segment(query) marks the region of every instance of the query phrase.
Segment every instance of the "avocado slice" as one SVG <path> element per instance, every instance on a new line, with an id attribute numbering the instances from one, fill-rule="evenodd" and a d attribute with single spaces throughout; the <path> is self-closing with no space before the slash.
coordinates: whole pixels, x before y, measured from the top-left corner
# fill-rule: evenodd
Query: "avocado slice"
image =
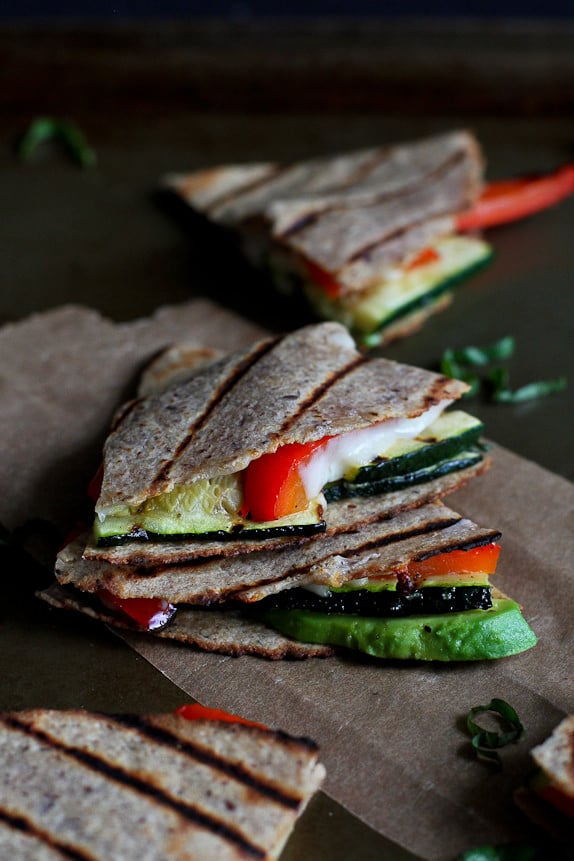
<path id="1" fill-rule="evenodd" d="M 536 644 L 537 638 L 523 616 L 517 603 L 505 597 L 494 597 L 492 607 L 485 610 L 480 609 L 436 615 L 420 615 L 403 618 L 378 618 L 339 614 L 331 615 L 303 610 L 275 610 L 263 611 L 260 618 L 270 626 L 295 639 L 311 643 L 326 643 L 360 651 L 375 657 L 389 659 L 436 661 L 470 661 L 501 658 L 527 650 Z"/>

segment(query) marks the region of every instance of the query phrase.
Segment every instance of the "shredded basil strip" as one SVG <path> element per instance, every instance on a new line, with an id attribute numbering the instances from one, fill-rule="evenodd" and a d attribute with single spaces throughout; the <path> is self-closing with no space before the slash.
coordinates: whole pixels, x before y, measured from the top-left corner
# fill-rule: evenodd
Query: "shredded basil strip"
<path id="1" fill-rule="evenodd" d="M 518 741 L 525 735 L 525 730 L 514 708 L 502 699 L 493 698 L 489 704 L 472 707 L 467 716 L 467 728 L 471 736 L 471 744 L 479 758 L 501 765 L 501 760 L 496 750 Z M 487 712 L 496 713 L 509 728 L 505 731 L 501 732 L 485 730 L 474 720 L 475 716 Z"/>
<path id="2" fill-rule="evenodd" d="M 474 346 L 470 346 L 458 349 L 450 349 L 446 351 L 449 354 L 452 361 L 460 365 L 473 366 L 484 366 L 494 361 L 498 361 L 510 358 L 513 354 L 515 345 L 515 341 L 512 336 L 508 335 L 491 344 L 483 347 Z"/>
<path id="3" fill-rule="evenodd" d="M 465 382 L 471 387 L 462 397 L 470 397 L 477 394 L 481 386 L 481 382 L 485 384 L 490 395 L 490 399 L 496 403 L 515 404 L 547 396 L 565 389 L 567 385 L 567 379 L 563 376 L 554 379 L 531 382 L 513 391 L 509 385 L 509 372 L 505 367 L 497 366 L 488 370 L 482 379 L 471 369 L 511 357 L 514 351 L 515 342 L 513 337 L 508 335 L 491 344 L 484 347 L 471 346 L 457 349 L 447 348 L 441 357 L 440 370 L 445 375 Z"/>
<path id="4" fill-rule="evenodd" d="M 565 389 L 567 385 L 567 379 L 563 376 L 554 379 L 543 381 L 535 381 L 513 390 L 509 386 L 509 375 L 507 370 L 498 367 L 492 369 L 487 376 L 488 381 L 492 388 L 491 398 L 498 403 L 519 403 L 546 396 Z"/>
<path id="5" fill-rule="evenodd" d="M 62 144 L 74 162 L 83 167 L 90 167 L 96 164 L 97 158 L 95 151 L 91 148 L 81 130 L 73 122 L 49 117 L 39 117 L 31 123 L 21 140 L 18 149 L 18 155 L 24 161 L 30 159 L 38 146 L 48 141 L 55 141 Z"/>

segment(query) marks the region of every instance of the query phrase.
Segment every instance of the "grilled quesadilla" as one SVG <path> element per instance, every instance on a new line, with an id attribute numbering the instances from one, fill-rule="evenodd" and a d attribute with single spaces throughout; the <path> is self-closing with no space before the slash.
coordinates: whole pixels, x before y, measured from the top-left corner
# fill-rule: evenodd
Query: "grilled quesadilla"
<path id="1" fill-rule="evenodd" d="M 570 714 L 562 720 L 547 739 L 530 752 L 535 765 L 535 770 L 527 786 L 521 788 L 515 792 L 515 800 L 523 812 L 534 822 L 543 828 L 555 839 L 571 846 L 574 839 L 574 714 Z"/>
<path id="2" fill-rule="evenodd" d="M 483 424 L 460 410 L 444 411 L 468 389 L 465 383 L 381 358 L 366 358 L 356 350 L 353 340 L 341 324 L 323 323 L 259 342 L 244 351 L 216 359 L 198 367 L 181 382 L 122 407 L 104 447 L 103 473 L 95 508 L 94 535 L 100 545 L 134 540 L 271 538 L 286 535 L 310 535 L 326 530 L 326 501 L 394 491 L 484 463 L 484 449 L 479 440 Z"/>
<path id="3" fill-rule="evenodd" d="M 272 163 L 224 166 L 168 177 L 167 186 L 195 210 L 238 236 L 245 254 L 254 264 L 268 268 L 279 289 L 290 292 L 301 288 L 320 317 L 342 321 L 365 344 L 373 346 L 413 332 L 431 314 L 445 306 L 455 283 L 491 258 L 491 247 L 478 238 L 457 233 L 457 214 L 472 208 L 481 191 L 483 166 L 479 144 L 469 132 L 457 131 L 406 144 L 369 149 L 287 165 Z"/>
<path id="4" fill-rule="evenodd" d="M 321 784 L 325 774 L 314 742 L 237 719 L 223 713 L 191 705 L 171 714 L 105 716 L 80 710 L 60 711 L 40 709 L 0 714 L 0 855 L 6 859 L 90 859 L 94 861 L 138 861 L 143 858 L 165 861 L 229 859 L 277 859 L 305 804 Z"/>
<path id="5" fill-rule="evenodd" d="M 360 529 L 317 538 L 305 544 L 235 556 L 146 569 L 121 567 L 107 561 L 81 558 L 86 537 L 80 535 L 57 556 L 56 575 L 60 588 L 43 595 L 50 603 L 82 610 L 117 625 L 147 630 L 160 636 L 231 654 L 258 654 L 269 658 L 323 655 L 329 652 L 313 651 L 313 644 L 351 648 L 381 658 L 432 660 L 474 660 L 503 657 L 532 647 L 536 641 L 517 604 L 491 588 L 489 577 L 496 571 L 499 532 L 480 527 L 436 502 L 368 523 Z M 265 632 L 265 625 L 285 635 L 283 643 Z M 231 644 L 226 633 L 227 624 L 235 630 L 235 639 Z M 211 625 L 212 639 L 205 635 Z"/>

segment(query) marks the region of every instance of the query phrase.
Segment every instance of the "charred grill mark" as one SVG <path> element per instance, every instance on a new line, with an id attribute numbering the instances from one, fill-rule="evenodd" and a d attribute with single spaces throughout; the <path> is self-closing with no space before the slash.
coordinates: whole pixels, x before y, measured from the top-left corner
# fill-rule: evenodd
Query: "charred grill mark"
<path id="1" fill-rule="evenodd" d="M 377 539 L 373 539 L 341 554 L 346 559 L 356 557 L 367 551 L 390 545 L 405 540 L 438 531 L 457 524 L 464 518 L 457 516 L 455 517 L 439 519 Z M 285 579 L 285 573 L 276 577 L 266 578 L 250 584 L 247 590 L 245 587 L 234 590 L 227 594 L 227 598 L 240 596 L 243 591 L 250 591 L 260 587 L 280 582 Z M 290 569 L 287 576 L 291 577 L 306 574 L 314 567 L 327 560 L 332 554 L 328 552 L 325 556 L 310 563 Z"/>
<path id="2" fill-rule="evenodd" d="M 55 839 L 50 833 L 43 830 L 38 827 L 32 822 L 20 815 L 14 815 L 0 809 L 0 820 L 4 825 L 13 830 L 18 831 L 36 839 L 44 844 L 52 850 L 59 853 L 61 857 L 70 861 L 98 861 L 93 854 L 71 847 L 62 842 Z"/>
<path id="3" fill-rule="evenodd" d="M 179 444 L 174 454 L 173 459 L 162 467 L 151 484 L 152 488 L 162 484 L 167 478 L 174 462 L 178 459 L 190 443 L 193 436 L 203 427 L 219 404 L 257 362 L 274 348 L 285 336 L 280 336 L 263 341 L 256 350 L 248 355 L 235 369 L 215 393 L 202 414 L 188 431 L 187 435 Z"/>
<path id="4" fill-rule="evenodd" d="M 52 749 L 58 751 L 98 774 L 161 805 L 170 809 L 184 819 L 235 845 L 247 856 L 264 861 L 266 854 L 261 848 L 252 843 L 235 828 L 200 810 L 191 804 L 179 800 L 170 796 L 167 792 L 120 767 L 112 764 L 97 755 L 68 744 L 33 726 L 13 716 L 1 718 L 6 725 L 33 738 Z"/>
<path id="5" fill-rule="evenodd" d="M 177 735 L 161 727 L 152 724 L 137 715 L 115 715 L 113 720 L 124 726 L 135 729 L 155 742 L 172 747 L 176 744 L 179 752 L 207 766 L 216 770 L 242 784 L 278 804 L 291 810 L 297 810 L 301 802 L 301 797 L 293 796 L 253 775 L 245 768 L 240 765 L 232 763 L 192 742 L 183 740 Z"/>
<path id="6" fill-rule="evenodd" d="M 139 403 L 140 399 L 133 399 L 133 400 L 125 404 L 116 414 L 110 428 L 110 433 L 114 433 L 127 418 Z"/>
<path id="7" fill-rule="evenodd" d="M 457 550 L 471 550 L 492 543 L 498 542 L 502 536 L 500 532 L 493 530 L 486 535 L 482 535 L 474 539 L 455 541 L 447 546 L 421 554 L 415 557 L 413 561 L 423 561 L 436 555 Z"/>
<path id="8" fill-rule="evenodd" d="M 281 436 L 289 430 L 309 408 L 319 401 L 335 384 L 351 373 L 358 367 L 368 361 L 367 356 L 359 355 L 342 368 L 332 374 L 330 378 L 326 380 L 320 385 L 303 401 L 299 405 L 297 412 L 287 418 L 278 432 L 278 436 Z"/>
<path id="9" fill-rule="evenodd" d="M 406 185 L 398 191 L 380 195 L 375 202 L 359 207 L 364 209 L 386 202 L 408 196 L 414 192 L 424 183 L 434 183 L 456 166 L 459 162 L 465 159 L 465 153 L 455 153 L 438 167 L 411 185 Z M 312 213 L 298 220 L 280 235 L 282 239 L 288 240 L 308 227 L 320 220 L 322 216 L 342 208 L 335 204 L 334 206 Z M 400 237 L 417 225 L 416 221 L 408 227 L 398 229 L 387 235 L 382 239 L 364 246 L 348 258 L 345 265 L 349 264 L 368 256 L 373 250 L 384 242 Z M 433 218 L 450 213 L 433 213 Z"/>
<path id="10" fill-rule="evenodd" d="M 240 200 L 245 195 L 247 195 L 273 181 L 288 171 L 289 168 L 276 165 L 264 176 L 254 180 L 238 189 L 233 190 L 221 195 L 211 202 L 204 210 L 207 215 L 211 215 L 219 209 Z"/>

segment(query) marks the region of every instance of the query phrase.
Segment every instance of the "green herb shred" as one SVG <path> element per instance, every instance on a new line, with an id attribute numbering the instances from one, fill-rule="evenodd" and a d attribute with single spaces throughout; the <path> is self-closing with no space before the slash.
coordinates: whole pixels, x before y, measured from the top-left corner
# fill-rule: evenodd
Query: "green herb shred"
<path id="1" fill-rule="evenodd" d="M 471 744 L 478 758 L 501 765 L 501 760 L 496 750 L 518 741 L 525 735 L 525 730 L 514 708 L 505 701 L 494 697 L 489 704 L 476 706 L 470 709 L 466 719 L 467 728 L 471 736 Z M 477 715 L 489 712 L 499 716 L 505 726 L 505 731 L 498 732 L 484 729 L 474 720 Z"/>

